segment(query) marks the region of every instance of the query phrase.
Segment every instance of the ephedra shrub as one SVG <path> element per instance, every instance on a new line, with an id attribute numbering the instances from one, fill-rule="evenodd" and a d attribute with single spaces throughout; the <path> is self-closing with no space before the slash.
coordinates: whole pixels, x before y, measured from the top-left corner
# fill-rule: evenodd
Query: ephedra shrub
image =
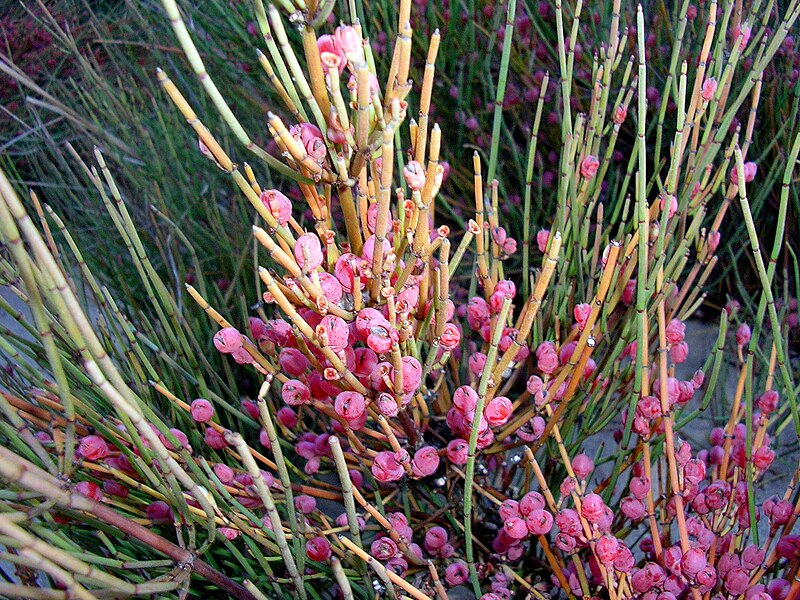
<path id="1" fill-rule="evenodd" d="M 102 306 L 97 327 L 79 307 L 70 268 L 47 222 L 61 223 L 46 210 L 39 231 L 4 178 L 0 221 L 9 256 L 3 270 L 32 305 L 34 343 L 8 335 L 2 349 L 16 363 L 2 405 L 6 418 L 0 475 L 10 484 L 2 524 L 6 554 L 24 576 L 0 588 L 7 595 L 32 594 L 31 570 L 39 570 L 72 598 L 106 594 L 209 594 L 214 587 L 233 597 L 448 597 L 448 589 L 483 598 L 788 598 L 798 588 L 797 475 L 783 474 L 785 494 L 759 500 L 758 484 L 775 460 L 775 430 L 800 425 L 790 364 L 771 288 L 800 140 L 788 152 L 778 229 L 767 254 L 749 217 L 748 192 L 759 166 L 746 158 L 755 129 L 763 71 L 800 14 L 799 2 L 789 4 L 779 27 L 768 29 L 731 5 L 705 4 L 695 18 L 707 24 L 697 60 L 673 65 L 674 126 L 648 124 L 644 18 L 628 24 L 615 17 L 594 62 L 591 111 L 574 115 L 570 109 L 574 37 L 581 11 L 555 7 L 560 73 L 542 79 L 538 103 L 532 106 L 527 181 L 540 151 L 537 134 L 547 93 L 564 98 L 559 158 L 556 211 L 518 241 L 500 223 L 502 162 L 498 133 L 516 6 L 508 5 L 505 44 L 498 59 L 497 112 L 489 156 L 474 155 L 473 215 L 462 233 L 441 222 L 436 197 L 448 184 L 448 165 L 439 160 L 454 123 L 433 123 L 429 114 L 440 36 L 432 34 L 419 82 L 409 78 L 414 39 L 408 0 L 400 3 L 389 72 L 375 72 L 371 46 L 353 6 L 255 2 L 260 64 L 285 105 L 269 114 L 265 126 L 273 145 L 262 149 L 240 125 L 208 73 L 174 2 L 165 0 L 166 11 L 192 68 L 240 145 L 226 150 L 163 70 L 156 76 L 198 137 L 198 151 L 228 175 L 253 208 L 253 260 L 260 287 L 248 322 L 230 322 L 191 284 L 186 293 L 219 328 L 213 339 L 197 339 L 182 318 L 174 297 L 149 264 L 102 153 L 87 174 L 105 198 L 160 318 L 142 334 L 78 261 L 81 275 Z M 692 350 L 686 338 L 686 321 L 698 307 L 721 244 L 719 230 L 733 202 L 743 209 L 762 288 L 758 311 L 749 325 L 725 310 L 714 351 L 693 376 L 677 375 Z M 691 447 L 680 432 L 715 396 L 723 361 L 741 372 L 727 423 L 711 431 L 705 447 Z M 224 369 L 258 378 L 260 391 L 251 398 L 227 398 L 207 357 L 210 351 L 225 355 Z M 604 186 L 621 131 L 636 138 L 620 186 Z M 672 137 L 670 153 L 653 166 L 649 153 L 653 135 Z M 280 189 L 262 185 L 260 170 L 290 178 Z M 638 28 L 634 54 L 621 42 L 625 26 Z M 603 436 L 602 449 L 590 457 L 583 449 L 592 436 Z M 535 199 L 531 182 L 521 191 L 527 216 Z M 72 255 L 78 245 L 59 227 Z M 744 56 L 752 61 L 746 77 L 739 73 Z M 332 9 L 342 24 L 328 24 Z"/>

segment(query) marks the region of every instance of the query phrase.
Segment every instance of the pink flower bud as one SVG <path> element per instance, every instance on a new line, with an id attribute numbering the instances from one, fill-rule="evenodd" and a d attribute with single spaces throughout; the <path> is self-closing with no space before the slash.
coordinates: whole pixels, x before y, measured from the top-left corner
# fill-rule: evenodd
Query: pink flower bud
<path id="1" fill-rule="evenodd" d="M 622 295 L 622 300 L 623 304 L 629 306 L 633 303 L 637 290 L 637 280 L 633 279 L 627 282 Z"/>
<path id="2" fill-rule="evenodd" d="M 373 476 L 380 482 L 389 482 L 396 481 L 402 478 L 404 474 L 404 470 L 402 466 L 396 459 L 394 452 L 386 451 L 381 451 L 374 457 L 371 469 Z"/>
<path id="3" fill-rule="evenodd" d="M 374 324 L 371 328 L 366 341 L 368 347 L 379 354 L 387 354 L 391 349 L 393 344 L 399 340 L 399 336 L 397 330 L 391 326 L 388 320 L 385 319 Z"/>
<path id="4" fill-rule="evenodd" d="M 417 391 L 422 383 L 422 375 L 423 371 L 422 366 L 418 360 L 411 356 L 406 356 L 401 359 L 401 368 L 403 379 L 403 386 L 402 393 L 409 394 Z"/>
<path id="5" fill-rule="evenodd" d="M 107 457 L 110 451 L 107 443 L 102 437 L 95 435 L 90 435 L 82 438 L 79 443 L 78 450 L 81 456 L 91 461 L 99 461 Z"/>
<path id="6" fill-rule="evenodd" d="M 512 517 L 520 517 L 521 515 L 519 508 L 519 503 L 512 499 L 507 499 L 503 501 L 498 510 L 498 513 L 502 521 L 504 521 Z"/>
<path id="7" fill-rule="evenodd" d="M 572 460 L 572 469 L 579 480 L 586 480 L 593 470 L 595 466 L 593 460 L 585 454 L 581 453 Z"/>
<path id="8" fill-rule="evenodd" d="M 676 213 L 678 209 L 678 203 L 677 198 L 673 195 L 666 196 L 662 194 L 660 202 L 660 208 L 663 213 L 668 208 L 668 218 L 672 218 Z"/>
<path id="9" fill-rule="evenodd" d="M 313 561 L 319 561 L 319 562 L 328 560 L 332 553 L 331 546 L 327 539 L 321 536 L 317 536 L 306 543 L 306 553 L 308 558 Z"/>
<path id="10" fill-rule="evenodd" d="M 470 415 L 474 413 L 477 402 L 479 398 L 477 392 L 469 386 L 461 386 L 456 389 L 453 395 L 453 403 L 460 412 L 465 415 Z"/>
<path id="11" fill-rule="evenodd" d="M 767 470 L 774 460 L 776 454 L 767 446 L 762 446 L 755 451 L 752 458 L 753 462 L 757 469 L 762 470 Z"/>
<path id="12" fill-rule="evenodd" d="M 240 534 L 239 530 L 229 527 L 220 527 L 218 531 L 222 535 L 228 540 L 231 541 L 235 540 Z"/>
<path id="13" fill-rule="evenodd" d="M 232 352 L 231 356 L 237 364 L 244 365 L 250 364 L 254 361 L 251 355 L 244 347 L 240 347 Z"/>
<path id="14" fill-rule="evenodd" d="M 418 191 L 422 189 L 425 183 L 426 176 L 422 165 L 416 161 L 411 161 L 404 167 L 403 174 L 406 182 L 413 191 Z"/>
<path id="15" fill-rule="evenodd" d="M 210 402 L 206 399 L 198 398 L 193 401 L 190 407 L 191 416 L 196 422 L 205 423 L 210 421 L 214 414 L 214 409 Z"/>
<path id="16" fill-rule="evenodd" d="M 127 498 L 129 494 L 130 490 L 119 482 L 111 480 L 105 480 L 103 483 L 103 490 L 106 494 L 116 496 L 122 498 Z"/>
<path id="17" fill-rule="evenodd" d="M 507 397 L 499 396 L 491 400 L 484 408 L 484 416 L 491 427 L 504 425 L 510 419 L 513 409 L 513 404 Z"/>
<path id="18" fill-rule="evenodd" d="M 265 190 L 260 194 L 260 199 L 263 204 L 280 225 L 285 225 L 291 217 L 292 211 L 292 205 L 291 200 L 278 190 L 274 189 L 270 190 Z"/>
<path id="19" fill-rule="evenodd" d="M 707 560 L 705 554 L 701 549 L 695 548 L 691 548 L 681 557 L 681 572 L 688 578 L 692 578 L 707 566 Z"/>
<path id="20" fill-rule="evenodd" d="M 581 163 L 580 168 L 581 175 L 586 179 L 590 179 L 595 176 L 600 164 L 599 160 L 594 155 L 589 155 L 584 158 Z"/>
<path id="21" fill-rule="evenodd" d="M 582 527 L 579 515 L 574 509 L 564 509 L 555 517 L 556 524 L 561 532 L 571 536 L 576 536 L 582 533 Z"/>
<path id="22" fill-rule="evenodd" d="M 413 472 L 416 477 L 425 477 L 433 474 L 439 468 L 440 460 L 436 449 L 430 446 L 424 446 L 416 451 L 412 463 L 412 468 Z"/>
<path id="23" fill-rule="evenodd" d="M 491 310 L 489 304 L 482 298 L 478 296 L 473 296 L 469 301 L 467 305 L 467 320 L 470 327 L 475 330 L 480 329 L 484 322 L 490 319 L 491 315 Z"/>
<path id="24" fill-rule="evenodd" d="M 740 567 L 729 570 L 724 579 L 725 589 L 732 595 L 737 596 L 745 593 L 749 586 L 750 577 L 747 571 Z"/>
<path id="25" fill-rule="evenodd" d="M 224 354 L 231 354 L 238 349 L 242 348 L 244 341 L 242 334 L 232 327 L 228 327 L 220 330 L 214 335 L 213 341 L 215 346 L 218 351 Z"/>
<path id="26" fill-rule="evenodd" d="M 717 89 L 718 85 L 717 81 L 714 77 L 710 77 L 703 82 L 701 93 L 701 96 L 704 101 L 711 101 Z"/>

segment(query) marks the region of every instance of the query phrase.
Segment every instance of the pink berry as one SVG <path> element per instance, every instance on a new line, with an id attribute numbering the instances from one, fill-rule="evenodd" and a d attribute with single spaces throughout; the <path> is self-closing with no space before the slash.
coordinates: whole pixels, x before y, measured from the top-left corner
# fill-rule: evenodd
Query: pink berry
<path id="1" fill-rule="evenodd" d="M 447 458 L 454 464 L 460 466 L 466 464 L 468 456 L 468 445 L 466 441 L 458 438 L 450 441 L 447 447 Z"/>
<path id="2" fill-rule="evenodd" d="M 591 305 L 584 303 L 575 305 L 573 310 L 573 314 L 575 319 L 578 324 L 581 331 L 584 329 L 590 315 L 591 311 Z"/>
<path id="3" fill-rule="evenodd" d="M 554 521 L 553 515 L 549 511 L 542 509 L 535 509 L 530 514 L 525 517 L 525 522 L 529 532 L 534 535 L 547 535 L 552 528 Z"/>
<path id="4" fill-rule="evenodd" d="M 667 326 L 665 332 L 668 343 L 675 344 L 682 342 L 685 337 L 685 324 L 678 319 L 672 319 Z"/>
<path id="5" fill-rule="evenodd" d="M 460 412 L 465 415 L 469 415 L 473 414 L 479 398 L 477 392 L 469 386 L 461 386 L 456 389 L 453 395 L 453 403 Z"/>
<path id="6" fill-rule="evenodd" d="M 743 594 L 748 590 L 750 578 L 747 571 L 740 567 L 736 567 L 728 572 L 724 578 L 725 588 L 730 594 L 735 595 Z"/>
<path id="7" fill-rule="evenodd" d="M 349 334 L 349 328 L 346 322 L 340 317 L 333 315 L 328 315 L 324 317 L 316 328 L 316 332 L 319 337 L 324 335 L 327 339 L 327 345 L 335 352 L 341 352 L 348 346 Z"/>
<path id="8" fill-rule="evenodd" d="M 155 501 L 148 505 L 145 512 L 148 519 L 154 522 L 169 522 L 172 518 L 172 514 L 170 506 L 166 502 L 160 501 Z"/>
<path id="9" fill-rule="evenodd" d="M 95 435 L 89 435 L 80 439 L 78 450 L 81 455 L 88 460 L 93 461 L 98 461 L 107 457 L 109 453 L 109 447 L 105 440 L 99 436 Z"/>
<path id="10" fill-rule="evenodd" d="M 284 406 L 279 409 L 276 414 L 277 419 L 279 423 L 288 429 L 293 429 L 297 425 L 298 421 L 297 415 L 293 409 L 288 406 Z"/>
<path id="11" fill-rule="evenodd" d="M 232 483 L 235 477 L 235 471 L 230 467 L 222 463 L 216 463 L 213 468 L 214 473 L 221 482 L 226 485 Z"/>
<path id="12" fill-rule="evenodd" d="M 597 523 L 602 519 L 604 514 L 605 504 L 600 496 L 591 492 L 585 496 L 582 503 L 581 512 L 584 518 L 591 523 Z"/>
<path id="13" fill-rule="evenodd" d="M 213 341 L 215 346 L 218 351 L 224 354 L 230 354 L 243 347 L 244 339 L 241 333 L 233 327 L 227 327 L 218 331 L 214 336 Z"/>
<path id="14" fill-rule="evenodd" d="M 538 231 L 536 236 L 537 246 L 540 252 L 545 253 L 547 248 L 548 243 L 550 234 L 550 230 L 542 229 Z"/>
<path id="15" fill-rule="evenodd" d="M 411 356 L 406 356 L 401 359 L 401 367 L 403 379 L 402 393 L 409 394 L 417 391 L 422 383 L 422 377 L 423 371 L 422 366 L 418 360 Z"/>
<path id="16" fill-rule="evenodd" d="M 551 342 L 542 342 L 536 350 L 537 366 L 545 375 L 551 375 L 559 365 L 558 356 L 555 349 L 555 345 Z"/>
<path id="17" fill-rule="evenodd" d="M 467 564 L 461 560 L 456 560 L 448 565 L 445 571 L 445 579 L 450 586 L 456 586 L 465 583 L 469 577 L 469 570 Z"/>
<path id="18" fill-rule="evenodd" d="M 406 182 L 411 190 L 418 191 L 422 189 L 425 183 L 426 175 L 422 165 L 416 161 L 410 161 L 405 167 L 403 171 L 403 175 Z"/>
<path id="19" fill-rule="evenodd" d="M 745 323 L 739 325 L 736 331 L 735 337 L 738 345 L 743 346 L 747 345 L 750 341 L 752 334 L 750 327 Z"/>
<path id="20" fill-rule="evenodd" d="M 224 438 L 223 434 L 211 427 L 206 427 L 204 434 L 204 440 L 207 445 L 213 449 L 219 450 L 224 448 L 228 445 Z"/>
<path id="21" fill-rule="evenodd" d="M 594 463 L 592 459 L 585 454 L 581 453 L 574 458 L 572 462 L 572 469 L 579 480 L 585 480 L 591 473 L 594 469 Z"/>
<path id="22" fill-rule="evenodd" d="M 82 481 L 75 486 L 75 491 L 83 495 L 88 497 L 97 502 L 103 501 L 103 491 L 98 485 L 92 482 Z"/>
<path id="23" fill-rule="evenodd" d="M 717 89 L 718 84 L 715 78 L 711 77 L 704 81 L 702 86 L 701 95 L 702 99 L 707 102 L 711 101 Z"/>
<path id="24" fill-rule="evenodd" d="M 278 190 L 274 189 L 270 190 L 264 190 L 261 194 L 260 199 L 263 204 L 280 225 L 285 225 L 291 217 L 292 209 L 292 205 L 291 200 Z"/>
<path id="25" fill-rule="evenodd" d="M 412 469 L 415 476 L 420 477 L 425 477 L 433 474 L 439 468 L 440 460 L 436 449 L 430 446 L 426 446 L 417 450 L 412 461 Z"/>
<path id="26" fill-rule="evenodd" d="M 758 404 L 759 408 L 764 415 L 768 415 L 773 412 L 777 408 L 779 401 L 779 395 L 777 391 L 773 390 L 768 390 L 761 395 L 758 399 Z"/>
<path id="27" fill-rule="evenodd" d="M 448 535 L 446 529 L 436 526 L 430 529 L 425 533 L 424 544 L 425 548 L 430 552 L 438 549 L 444 546 L 448 541 Z"/>
<path id="28" fill-rule="evenodd" d="M 592 155 L 590 155 L 585 157 L 581 163 L 580 170 L 582 176 L 586 179 L 591 179 L 596 173 L 599 167 L 600 162 L 599 162 L 598 158 Z"/>
<path id="29" fill-rule="evenodd" d="M 515 540 L 520 540 L 526 537 L 529 532 L 526 523 L 522 518 L 513 517 L 503 522 L 503 531 L 510 537 Z"/>
<path id="30" fill-rule="evenodd" d="M 317 536 L 306 543 L 306 553 L 308 558 L 313 561 L 326 561 L 332 554 L 331 546 L 327 539 L 321 536 Z"/>
<path id="31" fill-rule="evenodd" d="M 453 351 L 460 345 L 461 339 L 461 333 L 458 327 L 452 323 L 447 323 L 444 327 L 440 340 L 440 345 L 443 350 L 448 351 Z"/>
<path id="32" fill-rule="evenodd" d="M 366 409 L 365 399 L 363 395 L 357 392 L 342 392 L 336 396 L 335 405 L 335 409 L 338 415 L 349 421 L 358 419 L 363 415 Z"/>
<path id="33" fill-rule="evenodd" d="M 295 496 L 294 501 L 295 507 L 300 513 L 305 514 L 311 514 L 316 508 L 316 500 L 312 496 L 306 495 L 300 495 L 296 497 Z"/>
<path id="34" fill-rule="evenodd" d="M 605 564 L 612 564 L 617 557 L 619 549 L 619 541 L 611 535 L 605 534 L 598 539 L 595 544 L 595 551 L 598 559 Z"/>
<path id="35" fill-rule="evenodd" d="M 620 509 L 626 517 L 634 521 L 640 521 L 646 514 L 646 509 L 644 504 L 640 499 L 630 496 L 622 499 L 620 503 Z"/>
<path id="36" fill-rule="evenodd" d="M 283 385 L 281 391 L 281 396 L 284 402 L 291 406 L 297 406 L 309 403 L 311 398 L 311 392 L 308 386 L 300 380 L 294 379 L 289 379 Z"/>
<path id="37" fill-rule="evenodd" d="M 489 426 L 494 427 L 504 425 L 510 419 L 513 409 L 513 403 L 506 397 L 500 396 L 492 399 L 484 408 L 484 416 Z"/>
<path id="38" fill-rule="evenodd" d="M 116 481 L 110 480 L 105 480 L 103 483 L 103 490 L 106 494 L 116 496 L 121 498 L 125 498 L 129 495 L 130 489 Z"/>
<path id="39" fill-rule="evenodd" d="M 319 237 L 314 234 L 308 233 L 299 237 L 296 242 L 294 248 L 294 255 L 298 265 L 306 272 L 310 272 L 320 267 L 324 259 L 321 245 Z"/>
<path id="40" fill-rule="evenodd" d="M 196 422 L 203 423 L 209 422 L 212 418 L 214 414 L 214 409 L 210 402 L 206 399 L 198 398 L 193 401 L 190 407 L 191 416 Z"/>
<path id="41" fill-rule="evenodd" d="M 685 576 L 690 578 L 693 577 L 706 567 L 707 563 L 706 555 L 702 550 L 695 548 L 691 548 L 681 557 L 681 571 Z"/>
<path id="42" fill-rule="evenodd" d="M 545 501 L 543 496 L 539 492 L 531 491 L 524 495 L 519 502 L 519 511 L 522 515 L 526 516 L 537 510 L 545 508 Z"/>
<path id="43" fill-rule="evenodd" d="M 379 482 L 389 482 L 396 481 L 402 478 L 405 472 L 402 466 L 396 459 L 394 452 L 386 451 L 381 451 L 374 457 L 371 469 L 373 475 Z"/>

